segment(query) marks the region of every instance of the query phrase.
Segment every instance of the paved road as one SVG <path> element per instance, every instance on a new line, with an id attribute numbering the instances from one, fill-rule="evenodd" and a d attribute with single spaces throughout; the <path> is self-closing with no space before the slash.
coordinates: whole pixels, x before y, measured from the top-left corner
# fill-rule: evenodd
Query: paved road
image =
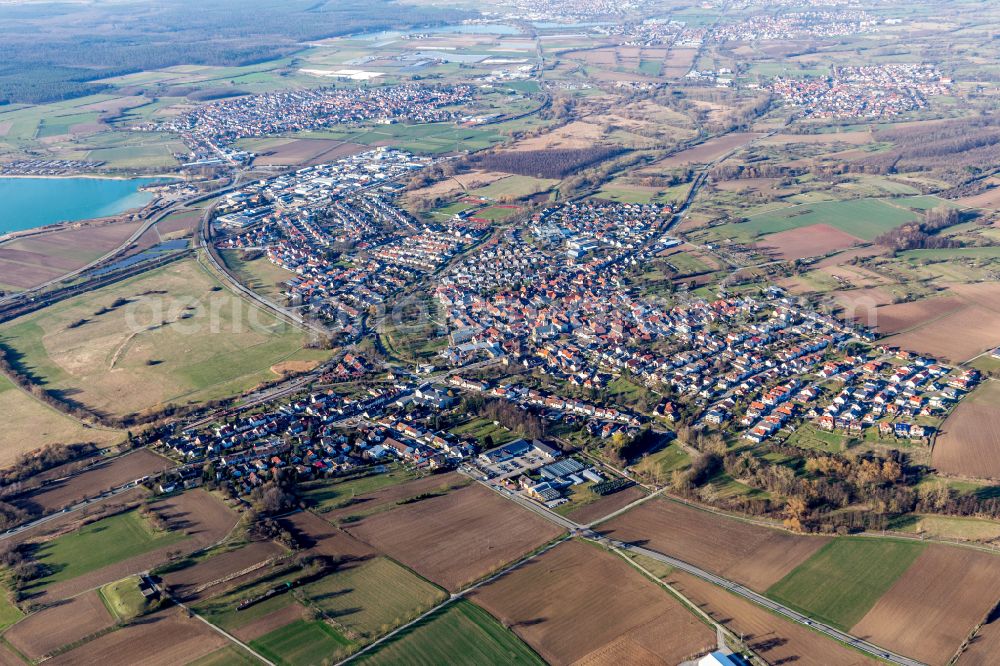
<path id="1" fill-rule="evenodd" d="M 902 666 L 924 666 L 922 662 L 894 653 L 858 637 L 824 624 L 755 592 L 746 587 L 681 560 L 647 548 L 611 539 L 600 533 L 553 512 L 540 504 L 517 495 L 500 490 L 490 484 L 479 481 L 484 485 L 522 506 L 579 536 L 623 551 L 635 553 L 657 560 L 726 589 L 776 613 L 863 652 L 888 662 Z"/>

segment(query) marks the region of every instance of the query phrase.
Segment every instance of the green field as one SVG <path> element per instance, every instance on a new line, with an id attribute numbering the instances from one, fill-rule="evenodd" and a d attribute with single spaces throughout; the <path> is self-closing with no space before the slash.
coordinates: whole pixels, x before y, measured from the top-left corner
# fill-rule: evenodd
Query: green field
<path id="1" fill-rule="evenodd" d="M 67 393 L 77 402 L 106 413 L 122 415 L 170 403 L 193 403 L 234 395 L 278 376 L 269 368 L 288 360 L 321 360 L 328 352 L 304 349 L 305 334 L 265 313 L 223 288 L 220 283 L 194 260 L 184 260 L 60 303 L 0 326 L 0 342 L 12 350 L 20 370 L 48 389 Z"/>
<path id="2" fill-rule="evenodd" d="M 559 181 L 554 179 L 544 179 L 518 175 L 512 175 L 500 179 L 486 186 L 472 190 L 469 194 L 495 199 L 503 197 L 510 197 L 519 198 L 546 191 L 557 185 Z"/>
<path id="3" fill-rule="evenodd" d="M 814 203 L 792 206 L 750 217 L 748 222 L 725 227 L 718 230 L 724 235 L 742 238 L 749 240 L 765 235 L 816 224 L 827 224 L 864 240 L 872 240 L 878 235 L 903 224 L 918 219 L 918 215 L 912 211 L 877 199 L 855 199 L 851 200 Z"/>
<path id="4" fill-rule="evenodd" d="M 236 610 L 238 603 L 243 599 L 261 594 L 273 586 L 301 578 L 303 574 L 301 569 L 294 567 L 269 572 L 256 579 L 232 589 L 221 595 L 197 603 L 194 607 L 195 612 L 208 621 L 228 631 L 244 626 L 269 614 L 297 603 L 293 594 L 279 594 L 241 611 Z"/>
<path id="5" fill-rule="evenodd" d="M 141 615 L 146 609 L 147 603 L 145 598 L 139 590 L 139 579 L 135 577 L 131 577 L 106 585 L 99 590 L 102 600 L 113 616 L 122 621 L 126 621 Z"/>
<path id="6" fill-rule="evenodd" d="M 21 620 L 25 615 L 12 601 L 9 594 L 5 590 L 0 596 L 0 630 L 3 630 Z"/>
<path id="7" fill-rule="evenodd" d="M 447 598 L 447 593 L 383 556 L 360 565 L 340 570 L 302 588 L 302 592 L 313 604 L 338 622 L 365 639 L 371 639 L 386 633 L 423 613 Z"/>
<path id="8" fill-rule="evenodd" d="M 318 621 L 297 620 L 250 642 L 250 646 L 275 664 L 291 666 L 309 666 L 335 661 L 349 653 L 353 643 L 324 622 Z"/>
<path id="9" fill-rule="evenodd" d="M 366 145 L 371 145 L 381 142 L 389 142 L 395 147 L 417 153 L 432 154 L 479 150 L 503 141 L 505 137 L 488 129 L 463 127 L 451 123 L 409 124 L 400 123 L 391 125 L 381 125 L 365 129 L 331 129 L 298 134 L 295 138 L 325 138 L 343 140 Z"/>
<path id="10" fill-rule="evenodd" d="M 512 632 L 506 629 L 490 614 L 468 601 L 460 600 L 433 614 L 401 632 L 372 652 L 359 658 L 358 663 L 369 665 L 379 665 L 436 666 L 440 664 L 478 666 L 516 664 L 545 664 L 540 658 Z"/>
<path id="11" fill-rule="evenodd" d="M 767 591 L 767 596 L 802 612 L 846 631 L 855 625 L 905 571 L 924 549 L 925 545 L 917 542 L 856 537 L 834 539 Z"/>
<path id="12" fill-rule="evenodd" d="M 662 483 L 669 481 L 671 472 L 677 469 L 682 469 L 690 464 L 690 456 L 676 442 L 672 442 L 662 449 L 642 458 L 635 466 L 638 471 L 651 475 L 657 482 Z"/>
<path id="13" fill-rule="evenodd" d="M 315 481 L 303 484 L 300 488 L 303 499 L 317 511 L 321 513 L 345 507 L 351 504 L 355 497 L 418 478 L 416 472 L 409 468 L 397 467 L 385 473 L 362 476 L 345 480 L 330 481 L 326 480 Z"/>
<path id="14" fill-rule="evenodd" d="M 35 450 L 47 445 L 83 442 L 94 442 L 101 445 L 112 445 L 121 442 L 125 436 L 123 431 L 99 428 L 85 428 L 81 423 L 49 406 L 20 390 L 4 376 L 0 375 L 0 412 L 3 416 L 5 426 L 0 432 L 0 467 L 12 464 L 20 454 Z"/>
<path id="15" fill-rule="evenodd" d="M 227 268 L 235 274 L 240 283 L 260 294 L 274 303 L 282 305 L 285 300 L 281 293 L 283 289 L 278 285 L 296 276 L 292 273 L 272 263 L 264 256 L 247 261 L 240 259 L 241 250 L 223 250 L 221 254 Z"/>
<path id="16" fill-rule="evenodd" d="M 98 569 L 159 548 L 177 543 L 187 538 L 182 532 L 158 532 L 136 511 L 129 511 L 89 524 L 72 533 L 66 534 L 39 546 L 34 557 L 52 572 L 35 583 L 38 588 L 58 582 L 65 581 Z"/>

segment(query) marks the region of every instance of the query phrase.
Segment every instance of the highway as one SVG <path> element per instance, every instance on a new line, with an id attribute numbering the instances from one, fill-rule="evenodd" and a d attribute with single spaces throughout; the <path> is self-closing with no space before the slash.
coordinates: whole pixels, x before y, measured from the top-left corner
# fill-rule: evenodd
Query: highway
<path id="1" fill-rule="evenodd" d="M 481 484 L 523 507 L 578 536 L 619 551 L 635 553 L 661 562 L 723 588 L 773 612 L 881 660 L 901 666 L 925 666 L 922 662 L 897 654 L 863 639 L 810 618 L 739 584 L 684 561 L 648 548 L 612 539 L 587 526 L 581 525 L 552 511 L 538 503 L 477 479 Z"/>

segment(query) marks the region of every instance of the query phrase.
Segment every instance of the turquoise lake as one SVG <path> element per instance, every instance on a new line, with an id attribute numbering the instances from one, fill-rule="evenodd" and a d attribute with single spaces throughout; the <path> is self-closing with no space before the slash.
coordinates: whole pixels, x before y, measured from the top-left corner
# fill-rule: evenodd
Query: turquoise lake
<path id="1" fill-rule="evenodd" d="M 88 178 L 0 178 L 0 235 L 14 231 L 33 228 L 62 221 L 80 220 L 117 214 L 126 210 L 143 206 L 153 198 L 151 194 L 139 191 L 140 186 L 163 181 L 152 178 L 120 180 Z"/>

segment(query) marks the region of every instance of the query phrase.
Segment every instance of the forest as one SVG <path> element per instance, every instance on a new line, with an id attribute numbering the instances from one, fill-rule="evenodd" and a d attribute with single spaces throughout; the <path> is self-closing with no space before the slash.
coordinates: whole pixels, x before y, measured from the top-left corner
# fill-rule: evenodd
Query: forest
<path id="1" fill-rule="evenodd" d="M 208 0 L 158 0 L 151 2 L 128 0 L 124 2 L 74 4 L 41 2 L 28 5 L 0 5 L 0 103 L 43 103 L 99 92 L 107 87 L 98 80 L 117 75 L 184 64 L 240 66 L 281 57 L 299 50 L 302 41 L 366 31 L 447 23 L 467 18 L 470 14 L 457 10 L 417 7 L 384 0 Z"/>

